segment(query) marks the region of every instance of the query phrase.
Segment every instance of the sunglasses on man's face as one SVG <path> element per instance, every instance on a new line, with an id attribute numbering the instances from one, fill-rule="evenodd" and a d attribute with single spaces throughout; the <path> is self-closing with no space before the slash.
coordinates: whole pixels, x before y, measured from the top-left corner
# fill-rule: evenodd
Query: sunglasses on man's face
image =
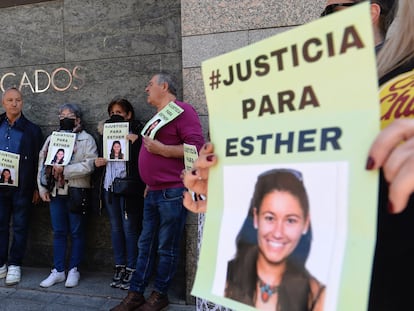
<path id="1" fill-rule="evenodd" d="M 331 14 L 335 12 L 336 12 L 338 7 L 349 7 L 354 5 L 357 3 L 337 3 L 335 4 L 331 4 L 325 7 L 324 11 L 321 13 L 321 17 Z"/>

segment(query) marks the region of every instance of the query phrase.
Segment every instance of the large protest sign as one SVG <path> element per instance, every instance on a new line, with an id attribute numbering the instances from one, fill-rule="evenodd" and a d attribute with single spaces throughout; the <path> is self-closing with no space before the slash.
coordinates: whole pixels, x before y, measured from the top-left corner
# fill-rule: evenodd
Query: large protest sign
<path id="1" fill-rule="evenodd" d="M 45 162 L 46 165 L 66 165 L 70 162 L 73 152 L 76 139 L 76 133 L 62 132 L 55 131 L 51 133 L 51 138 L 49 143 L 47 156 Z"/>
<path id="2" fill-rule="evenodd" d="M 246 297 L 251 300 L 250 307 L 240 300 L 225 297 L 229 265 L 236 253 L 236 236 L 250 235 L 250 244 L 258 243 L 260 237 L 251 220 L 249 233 L 241 231 L 243 223 L 249 223 L 247 217 L 256 182 L 262 174 L 279 170 L 292 172 L 304 184 L 309 202 L 310 225 L 302 235 L 312 234 L 302 258 L 309 273 L 325 286 L 324 310 L 367 310 L 367 305 L 376 231 L 377 185 L 378 173 L 365 171 L 365 162 L 370 144 L 379 130 L 379 112 L 375 54 L 368 3 L 359 5 L 229 53 L 203 62 L 202 69 L 209 114 L 211 140 L 214 144 L 219 164 L 210 170 L 208 203 L 201 250 L 195 282 L 192 294 L 237 310 L 253 310 L 256 306 L 265 304 L 269 294 L 275 302 L 275 296 L 282 297 L 281 284 L 276 283 L 270 292 L 261 284 L 260 276 L 252 278 L 253 297 Z M 275 248 L 290 244 L 285 236 L 283 242 L 267 242 Z M 260 274 L 253 265 L 244 274 Z"/>

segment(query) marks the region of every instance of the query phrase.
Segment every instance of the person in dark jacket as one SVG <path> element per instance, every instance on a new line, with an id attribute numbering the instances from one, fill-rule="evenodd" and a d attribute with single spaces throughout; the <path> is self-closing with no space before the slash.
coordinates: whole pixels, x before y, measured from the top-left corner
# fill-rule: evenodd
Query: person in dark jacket
<path id="1" fill-rule="evenodd" d="M 19 155 L 18 176 L 18 187 L 0 187 L 0 278 L 6 277 L 6 285 L 14 285 L 20 282 L 21 278 L 21 267 L 26 247 L 28 232 L 29 218 L 30 210 L 34 203 L 39 202 L 39 194 L 36 185 L 37 168 L 39 153 L 43 139 L 40 127 L 28 120 L 22 113 L 23 101 L 21 92 L 16 88 L 8 88 L 3 94 L 2 99 L 2 103 L 5 113 L 0 115 L 0 137 L 6 137 L 7 139 L 0 139 L 0 150 Z M 10 250 L 9 252 L 10 222 L 11 220 L 13 232 Z"/>
<path id="2" fill-rule="evenodd" d="M 129 133 L 126 138 L 129 143 L 129 161 L 110 161 L 102 157 L 103 147 L 101 141 L 99 149 L 100 155 L 95 161 L 96 171 L 99 176 L 95 179 L 99 183 L 95 188 L 95 193 L 100 197 L 93 201 L 99 202 L 104 205 L 108 213 L 111 225 L 111 236 L 115 262 L 114 269 L 114 276 L 109 286 L 126 290 L 129 289 L 130 282 L 132 275 L 135 270 L 138 251 L 137 243 L 141 228 L 145 184 L 141 180 L 138 169 L 138 155 L 141 144 L 139 137 L 142 127 L 141 123 L 135 120 L 135 115 L 134 110 L 131 104 L 127 99 L 121 98 L 116 98 L 111 101 L 108 106 L 108 114 L 111 118 L 105 122 L 129 122 Z M 133 178 L 138 185 L 135 194 L 131 195 L 121 195 L 113 193 L 112 185 L 115 178 L 122 178 L 126 177 Z"/>

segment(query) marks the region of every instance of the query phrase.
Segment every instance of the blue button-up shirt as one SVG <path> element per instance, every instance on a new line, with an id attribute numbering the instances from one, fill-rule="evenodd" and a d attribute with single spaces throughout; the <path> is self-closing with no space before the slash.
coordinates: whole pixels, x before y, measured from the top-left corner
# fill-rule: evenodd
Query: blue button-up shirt
<path id="1" fill-rule="evenodd" d="M 20 145 L 23 134 L 23 132 L 15 127 L 18 125 L 21 120 L 21 117 L 15 121 L 13 125 L 11 125 L 6 117 L 0 126 L 0 150 L 9 152 L 19 154 L 20 150 Z"/>

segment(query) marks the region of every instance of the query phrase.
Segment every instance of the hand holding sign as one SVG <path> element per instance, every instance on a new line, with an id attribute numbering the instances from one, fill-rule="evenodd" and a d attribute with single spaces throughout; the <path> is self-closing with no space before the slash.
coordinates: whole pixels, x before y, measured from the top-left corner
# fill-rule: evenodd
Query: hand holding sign
<path id="1" fill-rule="evenodd" d="M 196 194 L 206 196 L 208 191 L 208 179 L 210 167 L 214 166 L 217 162 L 217 158 L 214 153 L 214 147 L 212 143 L 206 143 L 200 151 L 199 157 L 197 159 L 194 163 L 192 170 L 187 170 L 183 176 L 183 180 L 185 187 L 196 193 Z M 205 213 L 207 205 L 207 200 L 199 200 L 195 201 L 189 192 L 185 192 L 184 195 L 183 205 L 189 210 L 195 213 Z"/>
<path id="2" fill-rule="evenodd" d="M 393 122 L 378 135 L 371 147 L 367 161 L 366 168 L 370 170 L 377 169 L 382 167 L 386 179 L 389 184 L 389 198 L 388 211 L 392 213 L 401 213 L 407 205 L 408 199 L 411 194 L 414 190 L 414 181 L 412 177 L 414 172 L 414 119 L 400 119 Z"/>

